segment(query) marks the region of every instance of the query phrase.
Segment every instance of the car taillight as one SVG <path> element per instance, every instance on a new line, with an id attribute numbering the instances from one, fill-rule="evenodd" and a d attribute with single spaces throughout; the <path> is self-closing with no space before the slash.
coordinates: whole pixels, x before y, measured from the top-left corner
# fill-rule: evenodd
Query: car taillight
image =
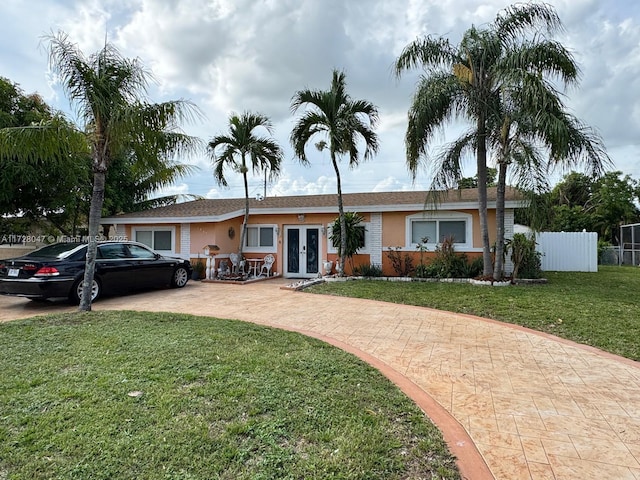
<path id="1" fill-rule="evenodd" d="M 35 276 L 55 276 L 59 275 L 59 274 L 58 270 L 54 267 L 41 267 L 35 274 Z M 26 271 L 26 266 L 25 269 Z"/>

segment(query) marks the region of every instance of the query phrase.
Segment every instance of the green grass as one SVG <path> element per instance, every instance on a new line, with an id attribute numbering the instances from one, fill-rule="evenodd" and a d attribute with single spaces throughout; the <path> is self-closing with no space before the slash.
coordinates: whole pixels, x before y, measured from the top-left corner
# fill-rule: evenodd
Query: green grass
<path id="1" fill-rule="evenodd" d="M 336 282 L 321 284 L 306 290 L 317 293 L 374 299 L 389 302 L 429 307 L 448 311 L 466 313 L 524 326 L 592 346 L 635 360 L 640 360 L 640 268 L 600 266 L 598 273 L 547 272 L 548 285 L 496 287 L 475 286 L 471 284 L 365 281 Z"/>
<path id="2" fill-rule="evenodd" d="M 375 369 L 339 349 L 301 335 L 244 323 L 174 314 L 127 312 L 93 312 L 62 314 L 0 324 L 0 479 L 394 479 L 417 478 L 459 479 L 455 464 L 436 428 L 415 405 Z"/>

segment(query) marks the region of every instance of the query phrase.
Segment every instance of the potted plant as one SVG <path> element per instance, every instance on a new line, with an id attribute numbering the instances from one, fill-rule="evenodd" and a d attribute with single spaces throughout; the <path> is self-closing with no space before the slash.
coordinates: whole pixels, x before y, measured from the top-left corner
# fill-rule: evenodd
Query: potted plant
<path id="1" fill-rule="evenodd" d="M 192 279 L 195 280 L 200 280 L 205 278 L 205 274 L 206 266 L 204 261 L 199 258 L 198 259 L 192 262 L 192 268 L 193 270 L 192 275 Z"/>

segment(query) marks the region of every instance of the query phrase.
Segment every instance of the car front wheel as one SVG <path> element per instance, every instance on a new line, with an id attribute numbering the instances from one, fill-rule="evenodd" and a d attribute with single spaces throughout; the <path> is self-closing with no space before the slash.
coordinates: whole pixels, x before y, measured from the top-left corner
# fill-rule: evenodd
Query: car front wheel
<path id="1" fill-rule="evenodd" d="M 182 288 L 187 284 L 188 280 L 189 274 L 186 268 L 181 266 L 176 268 L 173 274 L 171 284 L 172 288 Z"/>
<path id="2" fill-rule="evenodd" d="M 82 297 L 82 291 L 84 282 L 82 277 L 76 281 L 73 286 L 70 293 L 70 300 L 75 304 L 79 304 Z M 94 278 L 92 283 L 91 294 L 91 303 L 97 299 L 98 299 L 101 293 L 101 286 L 99 280 Z"/>
<path id="3" fill-rule="evenodd" d="M 185 267 L 179 267 L 174 270 L 173 275 L 171 278 L 171 286 L 174 288 L 181 288 L 185 286 L 189 280 L 189 273 Z"/>

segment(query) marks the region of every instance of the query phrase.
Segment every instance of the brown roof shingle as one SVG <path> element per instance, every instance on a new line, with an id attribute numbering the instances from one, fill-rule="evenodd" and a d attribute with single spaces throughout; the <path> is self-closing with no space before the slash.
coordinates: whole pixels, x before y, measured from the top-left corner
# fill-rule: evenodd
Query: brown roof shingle
<path id="1" fill-rule="evenodd" d="M 136 212 L 111 217 L 110 220 L 117 220 L 149 218 L 182 218 L 205 217 L 222 217 L 244 210 L 245 198 L 234 198 L 230 199 L 202 199 Z M 385 207 L 420 206 L 427 204 L 429 191 L 395 191 L 387 192 L 343 193 L 343 201 L 345 208 L 364 207 L 371 207 L 371 212 Z M 327 210 L 337 212 L 337 194 L 270 197 L 261 200 L 250 198 L 250 208 L 253 213 L 270 212 L 281 210 L 300 211 L 304 210 L 313 211 Z M 439 205 L 473 203 L 477 202 L 477 189 L 462 189 L 438 192 Z M 518 201 L 523 199 L 517 190 L 507 186 L 506 201 Z M 488 188 L 488 202 L 495 202 L 496 196 L 496 187 Z"/>

